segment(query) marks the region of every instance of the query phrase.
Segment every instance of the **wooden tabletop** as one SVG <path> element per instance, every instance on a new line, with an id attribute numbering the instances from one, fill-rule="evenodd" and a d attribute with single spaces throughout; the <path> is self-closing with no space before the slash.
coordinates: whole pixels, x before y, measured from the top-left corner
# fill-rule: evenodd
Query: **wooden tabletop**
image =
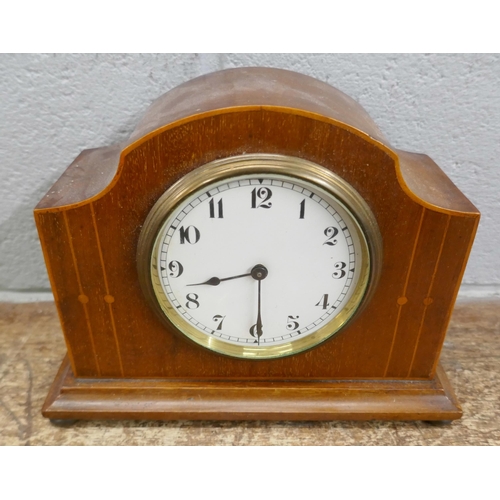
<path id="1" fill-rule="evenodd" d="M 77 421 L 68 426 L 57 426 L 41 416 L 40 409 L 66 350 L 55 308 L 53 303 L 0 304 L 0 445 L 307 445 L 500 445 L 500 301 L 459 302 L 455 309 L 442 353 L 442 363 L 464 411 L 463 419 L 449 424 L 432 424 L 424 422 L 216 422 Z"/>

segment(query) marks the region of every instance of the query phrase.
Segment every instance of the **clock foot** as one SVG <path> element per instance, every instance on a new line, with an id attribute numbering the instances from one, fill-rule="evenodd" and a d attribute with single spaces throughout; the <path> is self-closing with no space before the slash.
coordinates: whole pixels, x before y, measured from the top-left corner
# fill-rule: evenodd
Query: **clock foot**
<path id="1" fill-rule="evenodd" d="M 70 427 L 78 420 L 74 419 L 50 419 L 50 423 L 55 426 L 60 427 Z"/>
<path id="2" fill-rule="evenodd" d="M 439 427 L 443 427 L 451 425 L 452 421 L 453 420 L 424 420 L 423 422 L 426 424 L 433 426 Z"/>

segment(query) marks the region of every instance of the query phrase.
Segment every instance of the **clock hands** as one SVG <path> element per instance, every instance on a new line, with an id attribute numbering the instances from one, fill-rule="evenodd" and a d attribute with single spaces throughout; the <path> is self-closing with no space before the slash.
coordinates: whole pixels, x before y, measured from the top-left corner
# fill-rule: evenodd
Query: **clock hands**
<path id="1" fill-rule="evenodd" d="M 204 282 L 199 283 L 189 284 L 186 286 L 198 286 L 202 285 L 217 286 L 224 281 L 232 280 L 244 277 L 252 276 L 256 280 L 264 279 L 268 273 L 267 269 L 263 266 L 259 264 L 253 267 L 251 271 L 252 272 L 239 275 L 223 278 L 213 277 L 208 280 Z"/>
<path id="2" fill-rule="evenodd" d="M 189 284 L 186 286 L 194 286 L 203 285 L 218 286 L 221 282 L 235 279 L 244 277 L 251 276 L 252 273 L 245 273 L 247 274 L 243 274 L 226 278 L 221 279 L 217 277 L 213 277 L 206 281 L 201 283 Z"/>
<path id="3" fill-rule="evenodd" d="M 260 336 L 261 338 L 263 332 L 262 328 L 261 311 L 261 280 L 258 280 L 258 306 L 257 321 L 255 327 L 255 334 L 257 337 L 257 342 L 259 346 L 260 344 Z M 252 335 L 252 329 L 251 327 L 250 332 Z"/>
<path id="4" fill-rule="evenodd" d="M 258 263 L 252 270 L 250 274 L 254 279 L 258 281 L 258 307 L 256 324 L 251 327 L 249 331 L 253 337 L 257 336 L 257 343 L 260 344 L 260 338 L 263 333 L 263 328 L 261 316 L 261 282 L 268 275 L 268 271 L 266 267 Z"/>
<path id="5" fill-rule="evenodd" d="M 249 331 L 252 336 L 257 338 L 257 343 L 260 344 L 260 338 L 263 333 L 263 326 L 261 312 L 261 281 L 266 278 L 268 274 L 267 268 L 260 263 L 252 268 L 251 272 L 239 275 L 223 278 L 213 277 L 204 282 L 189 284 L 186 286 L 202 286 L 200 285 L 218 286 L 221 282 L 241 278 L 250 276 L 258 282 L 258 297 L 257 318 L 256 323 L 251 327 Z"/>

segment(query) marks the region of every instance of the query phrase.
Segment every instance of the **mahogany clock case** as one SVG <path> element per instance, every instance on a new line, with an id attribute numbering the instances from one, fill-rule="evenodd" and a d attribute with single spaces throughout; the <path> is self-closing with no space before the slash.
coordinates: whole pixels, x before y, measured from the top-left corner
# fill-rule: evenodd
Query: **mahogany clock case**
<path id="1" fill-rule="evenodd" d="M 126 143 L 82 152 L 35 208 L 35 219 L 68 351 L 42 411 L 47 418 L 263 419 L 448 419 L 459 418 L 462 412 L 443 371 L 438 366 L 440 351 L 479 220 L 479 212 L 428 156 L 393 149 L 364 110 L 345 94 L 313 78 L 287 71 L 267 68 L 242 68 L 214 73 L 186 82 L 155 101 Z M 139 282 L 136 257 L 141 228 L 155 203 L 170 186 L 190 172 L 210 162 L 239 155 L 264 153 L 299 158 L 318 164 L 341 177 L 359 193 L 373 213 L 382 237 L 383 249 L 379 283 L 360 313 L 337 335 L 310 350 L 288 357 L 255 361 L 226 357 L 194 344 L 159 320 L 146 300 Z"/>

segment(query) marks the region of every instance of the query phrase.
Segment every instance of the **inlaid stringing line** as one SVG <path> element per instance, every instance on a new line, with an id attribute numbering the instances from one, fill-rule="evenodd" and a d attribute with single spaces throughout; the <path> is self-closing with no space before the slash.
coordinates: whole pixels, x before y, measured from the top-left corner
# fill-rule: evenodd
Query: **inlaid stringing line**
<path id="1" fill-rule="evenodd" d="M 446 225 L 444 230 L 440 247 L 437 259 L 431 279 L 430 285 L 426 295 L 426 299 L 431 298 L 431 293 L 439 265 L 446 238 L 451 219 L 451 215 L 448 215 Z M 430 304 L 424 301 L 424 309 L 421 320 L 414 350 L 408 372 L 406 377 L 409 377 L 413 366 L 423 326 L 425 320 L 426 314 L 427 309 Z"/>
<path id="2" fill-rule="evenodd" d="M 91 214 L 94 228 L 99 256 L 100 259 L 104 282 L 106 291 L 106 295 L 109 296 L 109 288 L 101 246 L 100 241 L 95 215 L 95 212 L 93 207 L 93 203 L 90 203 Z M 112 325 L 113 333 L 114 338 L 117 352 L 121 375 L 123 376 L 124 372 L 116 328 L 113 311 L 112 304 L 113 303 L 107 302 L 111 321 Z"/>
<path id="3" fill-rule="evenodd" d="M 63 216 L 67 234 L 76 276 L 79 289 L 80 295 L 84 295 L 80 275 L 76 258 L 73 245 L 72 238 L 70 231 L 66 213 L 67 212 L 63 211 Z M 92 329 L 90 322 L 87 305 L 86 303 L 82 303 L 86 320 L 88 330 L 95 362 L 98 374 L 100 377 L 101 373 L 96 352 Z"/>
<path id="4" fill-rule="evenodd" d="M 449 308 L 444 318 L 443 329 L 440 335 L 439 341 L 439 345 L 443 345 L 444 340 L 449 324 L 451 318 L 452 308 Z M 470 255 L 471 250 L 473 245 L 477 229 L 479 224 L 480 218 L 476 217 L 474 224 L 474 228 L 470 234 L 469 241 L 466 248 L 466 256 Z M 461 268 L 459 276 L 460 278 L 456 280 L 455 286 L 453 292 L 451 296 L 454 300 L 457 296 L 461 285 L 461 279 L 465 270 L 467 259 L 461 262 Z M 435 373 L 439 362 L 439 356 L 436 356 L 430 373 Z"/>
<path id="5" fill-rule="evenodd" d="M 421 215 L 413 247 L 408 269 L 404 286 L 401 297 L 406 297 L 407 289 L 417 247 L 425 212 L 425 207 L 422 207 Z M 392 356 L 394 346 L 397 335 L 398 328 L 403 304 L 398 304 L 398 311 L 394 330 L 390 349 L 384 373 L 384 378 L 387 374 Z"/>

